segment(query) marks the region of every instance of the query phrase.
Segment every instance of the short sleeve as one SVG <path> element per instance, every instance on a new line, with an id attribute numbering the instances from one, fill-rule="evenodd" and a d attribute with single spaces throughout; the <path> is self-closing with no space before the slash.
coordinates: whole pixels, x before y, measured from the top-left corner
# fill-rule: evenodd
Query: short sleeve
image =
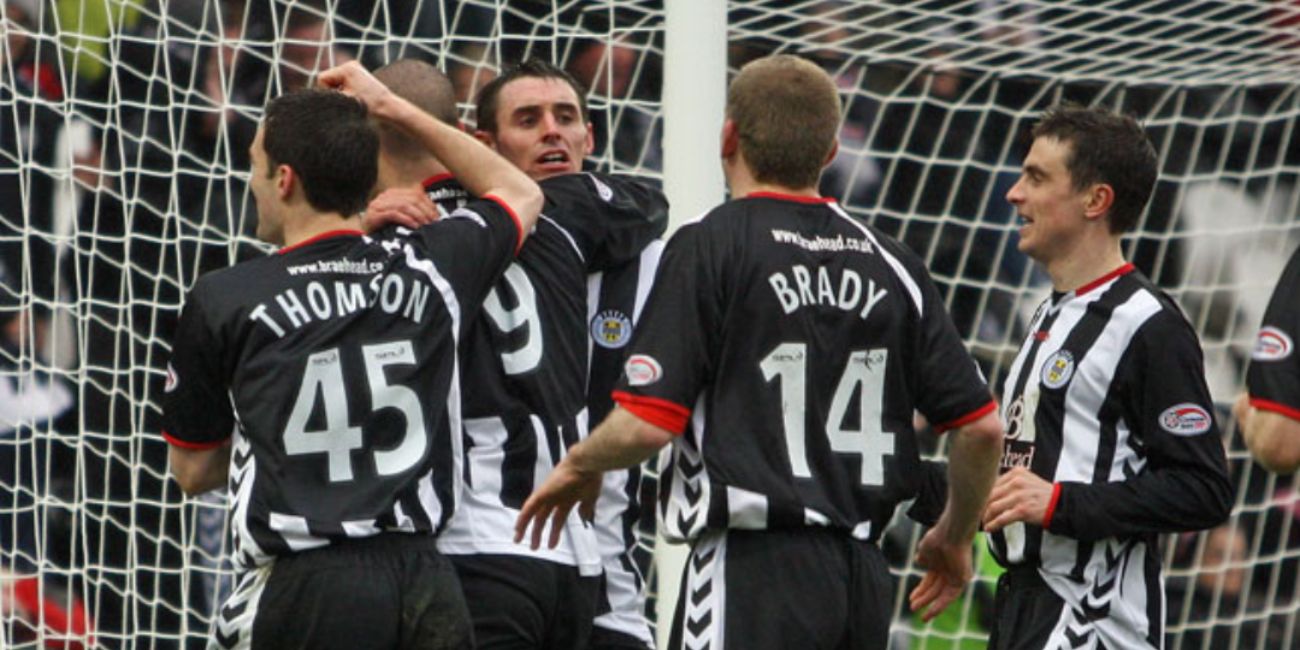
<path id="1" fill-rule="evenodd" d="M 907 265 L 917 287 L 921 300 L 921 310 L 914 362 L 918 382 L 914 392 L 917 408 L 939 432 L 966 425 L 995 410 L 996 406 L 986 382 L 973 358 L 969 354 L 944 305 L 941 295 L 928 274 L 917 261 L 909 259 Z"/>
<path id="2" fill-rule="evenodd" d="M 556 176 L 540 182 L 546 200 L 543 214 L 568 231 L 586 259 L 588 272 L 606 271 L 635 260 L 645 246 L 662 236 L 667 226 L 669 204 L 661 191 L 633 178 L 586 173 Z"/>
<path id="3" fill-rule="evenodd" d="M 200 291 L 191 291 L 182 312 L 172 344 L 172 353 L 167 365 L 167 374 L 163 398 L 163 436 L 170 444 L 193 449 L 205 449 L 219 446 L 230 436 L 236 424 L 222 363 L 223 347 L 214 332 L 217 324 L 209 322 Z"/>
<path id="4" fill-rule="evenodd" d="M 1300 250 L 1292 256 L 1280 278 L 1267 307 L 1261 328 L 1257 335 L 1247 376 L 1247 386 L 1252 405 L 1260 409 L 1276 412 L 1300 421 L 1300 354 L 1296 353 L 1295 346 L 1300 334 Z"/>
<path id="5" fill-rule="evenodd" d="M 449 283 L 464 313 L 475 313 L 512 259 L 522 241 L 521 223 L 510 207 L 497 198 L 488 196 L 468 203 L 447 216 L 416 231 L 423 253 L 428 255 L 434 266 L 434 270 Z M 414 265 L 418 272 L 421 262 L 417 258 Z"/>
<path id="6" fill-rule="evenodd" d="M 720 291 L 720 279 L 715 271 L 716 256 L 710 254 L 707 231 L 701 223 L 681 227 L 666 246 L 647 303 L 630 344 L 623 375 L 613 394 L 615 401 L 644 420 L 675 433 L 683 433 L 695 402 L 715 371 L 716 334 L 721 328 L 723 298 Z"/>

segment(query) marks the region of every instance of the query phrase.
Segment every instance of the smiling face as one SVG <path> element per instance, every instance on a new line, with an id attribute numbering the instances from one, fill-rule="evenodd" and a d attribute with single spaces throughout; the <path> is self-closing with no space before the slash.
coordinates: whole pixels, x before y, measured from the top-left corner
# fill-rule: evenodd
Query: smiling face
<path id="1" fill-rule="evenodd" d="M 1085 216 L 1088 194 L 1086 190 L 1076 190 L 1067 165 L 1073 144 L 1050 137 L 1040 137 L 1035 139 L 1022 167 L 1022 174 L 1014 186 L 1007 193 L 1006 199 L 1015 206 L 1021 219 L 1019 250 L 1041 263 L 1046 264 L 1069 254 L 1084 231 L 1087 221 Z"/>
<path id="2" fill-rule="evenodd" d="M 577 94 L 571 86 L 562 79 L 545 77 L 523 77 L 510 82 L 501 88 L 497 105 L 496 133 L 484 133 L 484 137 L 495 150 L 535 180 L 580 171 L 585 157 L 593 151 L 594 141 L 590 124 L 585 121 Z"/>

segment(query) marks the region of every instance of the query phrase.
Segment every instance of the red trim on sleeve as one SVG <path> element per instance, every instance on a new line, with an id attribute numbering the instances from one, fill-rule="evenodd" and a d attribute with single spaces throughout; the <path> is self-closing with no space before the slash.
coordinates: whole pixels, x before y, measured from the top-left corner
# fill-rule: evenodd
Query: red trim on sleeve
<path id="1" fill-rule="evenodd" d="M 494 201 L 502 207 L 509 215 L 513 220 L 517 229 L 517 240 L 514 252 L 517 255 L 524 241 L 525 232 L 520 219 L 517 214 L 510 205 L 500 198 L 494 195 L 485 195 L 481 198 Z"/>
<path id="2" fill-rule="evenodd" d="M 453 174 L 449 172 L 443 172 L 445 173 L 436 174 L 429 177 L 424 180 L 422 186 L 426 189 L 437 183 L 455 178 Z"/>
<path id="3" fill-rule="evenodd" d="M 1081 296 L 1113 279 L 1133 271 L 1136 267 L 1131 263 L 1125 263 L 1125 264 L 1095 280 L 1082 286 L 1075 290 L 1074 295 Z"/>
<path id="4" fill-rule="evenodd" d="M 354 229 L 340 229 L 325 232 L 318 234 L 307 239 L 281 248 L 277 253 L 284 254 L 322 240 L 335 237 L 346 236 L 365 236 L 362 231 Z"/>
<path id="5" fill-rule="evenodd" d="M 1300 420 L 1300 409 L 1279 403 L 1264 399 L 1251 397 L 1249 401 L 1252 407 L 1259 409 L 1277 413 L 1296 420 Z"/>
<path id="6" fill-rule="evenodd" d="M 994 411 L 997 407 L 996 401 L 991 399 L 988 403 L 964 416 L 948 422 L 938 425 L 934 427 L 936 432 L 941 433 L 945 432 L 951 429 L 958 428 L 975 421 Z"/>
<path id="7" fill-rule="evenodd" d="M 1047 507 L 1044 517 L 1042 527 L 1045 531 L 1049 528 L 1058 504 L 1061 492 L 1061 485 L 1059 482 L 1053 484 L 1052 494 Z"/>
<path id="8" fill-rule="evenodd" d="M 199 443 L 182 440 L 173 436 L 166 431 L 162 431 L 161 435 L 169 444 L 186 449 L 197 450 L 210 450 L 224 445 L 228 437 L 215 442 L 205 442 Z"/>
<path id="9" fill-rule="evenodd" d="M 799 195 L 768 191 L 759 191 L 747 194 L 744 198 L 764 198 L 811 204 L 825 204 L 834 203 L 836 199 L 829 197 Z"/>
<path id="10" fill-rule="evenodd" d="M 667 430 L 676 435 L 681 435 L 684 431 L 691 413 L 690 409 L 670 401 L 658 398 L 634 395 L 623 391 L 612 391 L 612 398 L 624 408 L 646 422 Z"/>

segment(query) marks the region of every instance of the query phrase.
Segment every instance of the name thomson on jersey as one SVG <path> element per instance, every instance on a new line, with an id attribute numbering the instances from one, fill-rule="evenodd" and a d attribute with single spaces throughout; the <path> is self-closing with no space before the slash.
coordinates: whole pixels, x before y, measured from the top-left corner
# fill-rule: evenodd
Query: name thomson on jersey
<path id="1" fill-rule="evenodd" d="M 265 325 L 279 337 L 286 336 L 289 327 L 296 330 L 313 321 L 341 317 L 376 305 L 386 313 L 401 315 L 416 323 L 422 322 L 432 289 L 431 285 L 394 274 L 380 275 L 376 274 L 367 281 L 310 281 L 302 291 L 306 298 L 293 288 L 280 292 L 273 300 L 260 303 L 250 312 L 250 319 Z"/>

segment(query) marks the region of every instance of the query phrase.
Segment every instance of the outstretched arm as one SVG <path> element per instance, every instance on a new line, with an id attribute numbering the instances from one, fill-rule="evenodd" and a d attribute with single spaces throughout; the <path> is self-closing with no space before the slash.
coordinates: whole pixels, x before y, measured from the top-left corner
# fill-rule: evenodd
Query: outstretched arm
<path id="1" fill-rule="evenodd" d="M 532 529 L 531 548 L 538 549 L 547 519 L 551 521 L 550 548 L 558 544 L 563 525 L 574 505 L 580 505 L 580 511 L 587 520 L 592 518 L 604 471 L 633 466 L 651 457 L 676 437 L 672 432 L 642 420 L 620 406 L 612 412 L 586 440 L 572 447 L 563 460 L 525 503 L 516 522 L 516 543 L 523 539 L 530 525 Z"/>

